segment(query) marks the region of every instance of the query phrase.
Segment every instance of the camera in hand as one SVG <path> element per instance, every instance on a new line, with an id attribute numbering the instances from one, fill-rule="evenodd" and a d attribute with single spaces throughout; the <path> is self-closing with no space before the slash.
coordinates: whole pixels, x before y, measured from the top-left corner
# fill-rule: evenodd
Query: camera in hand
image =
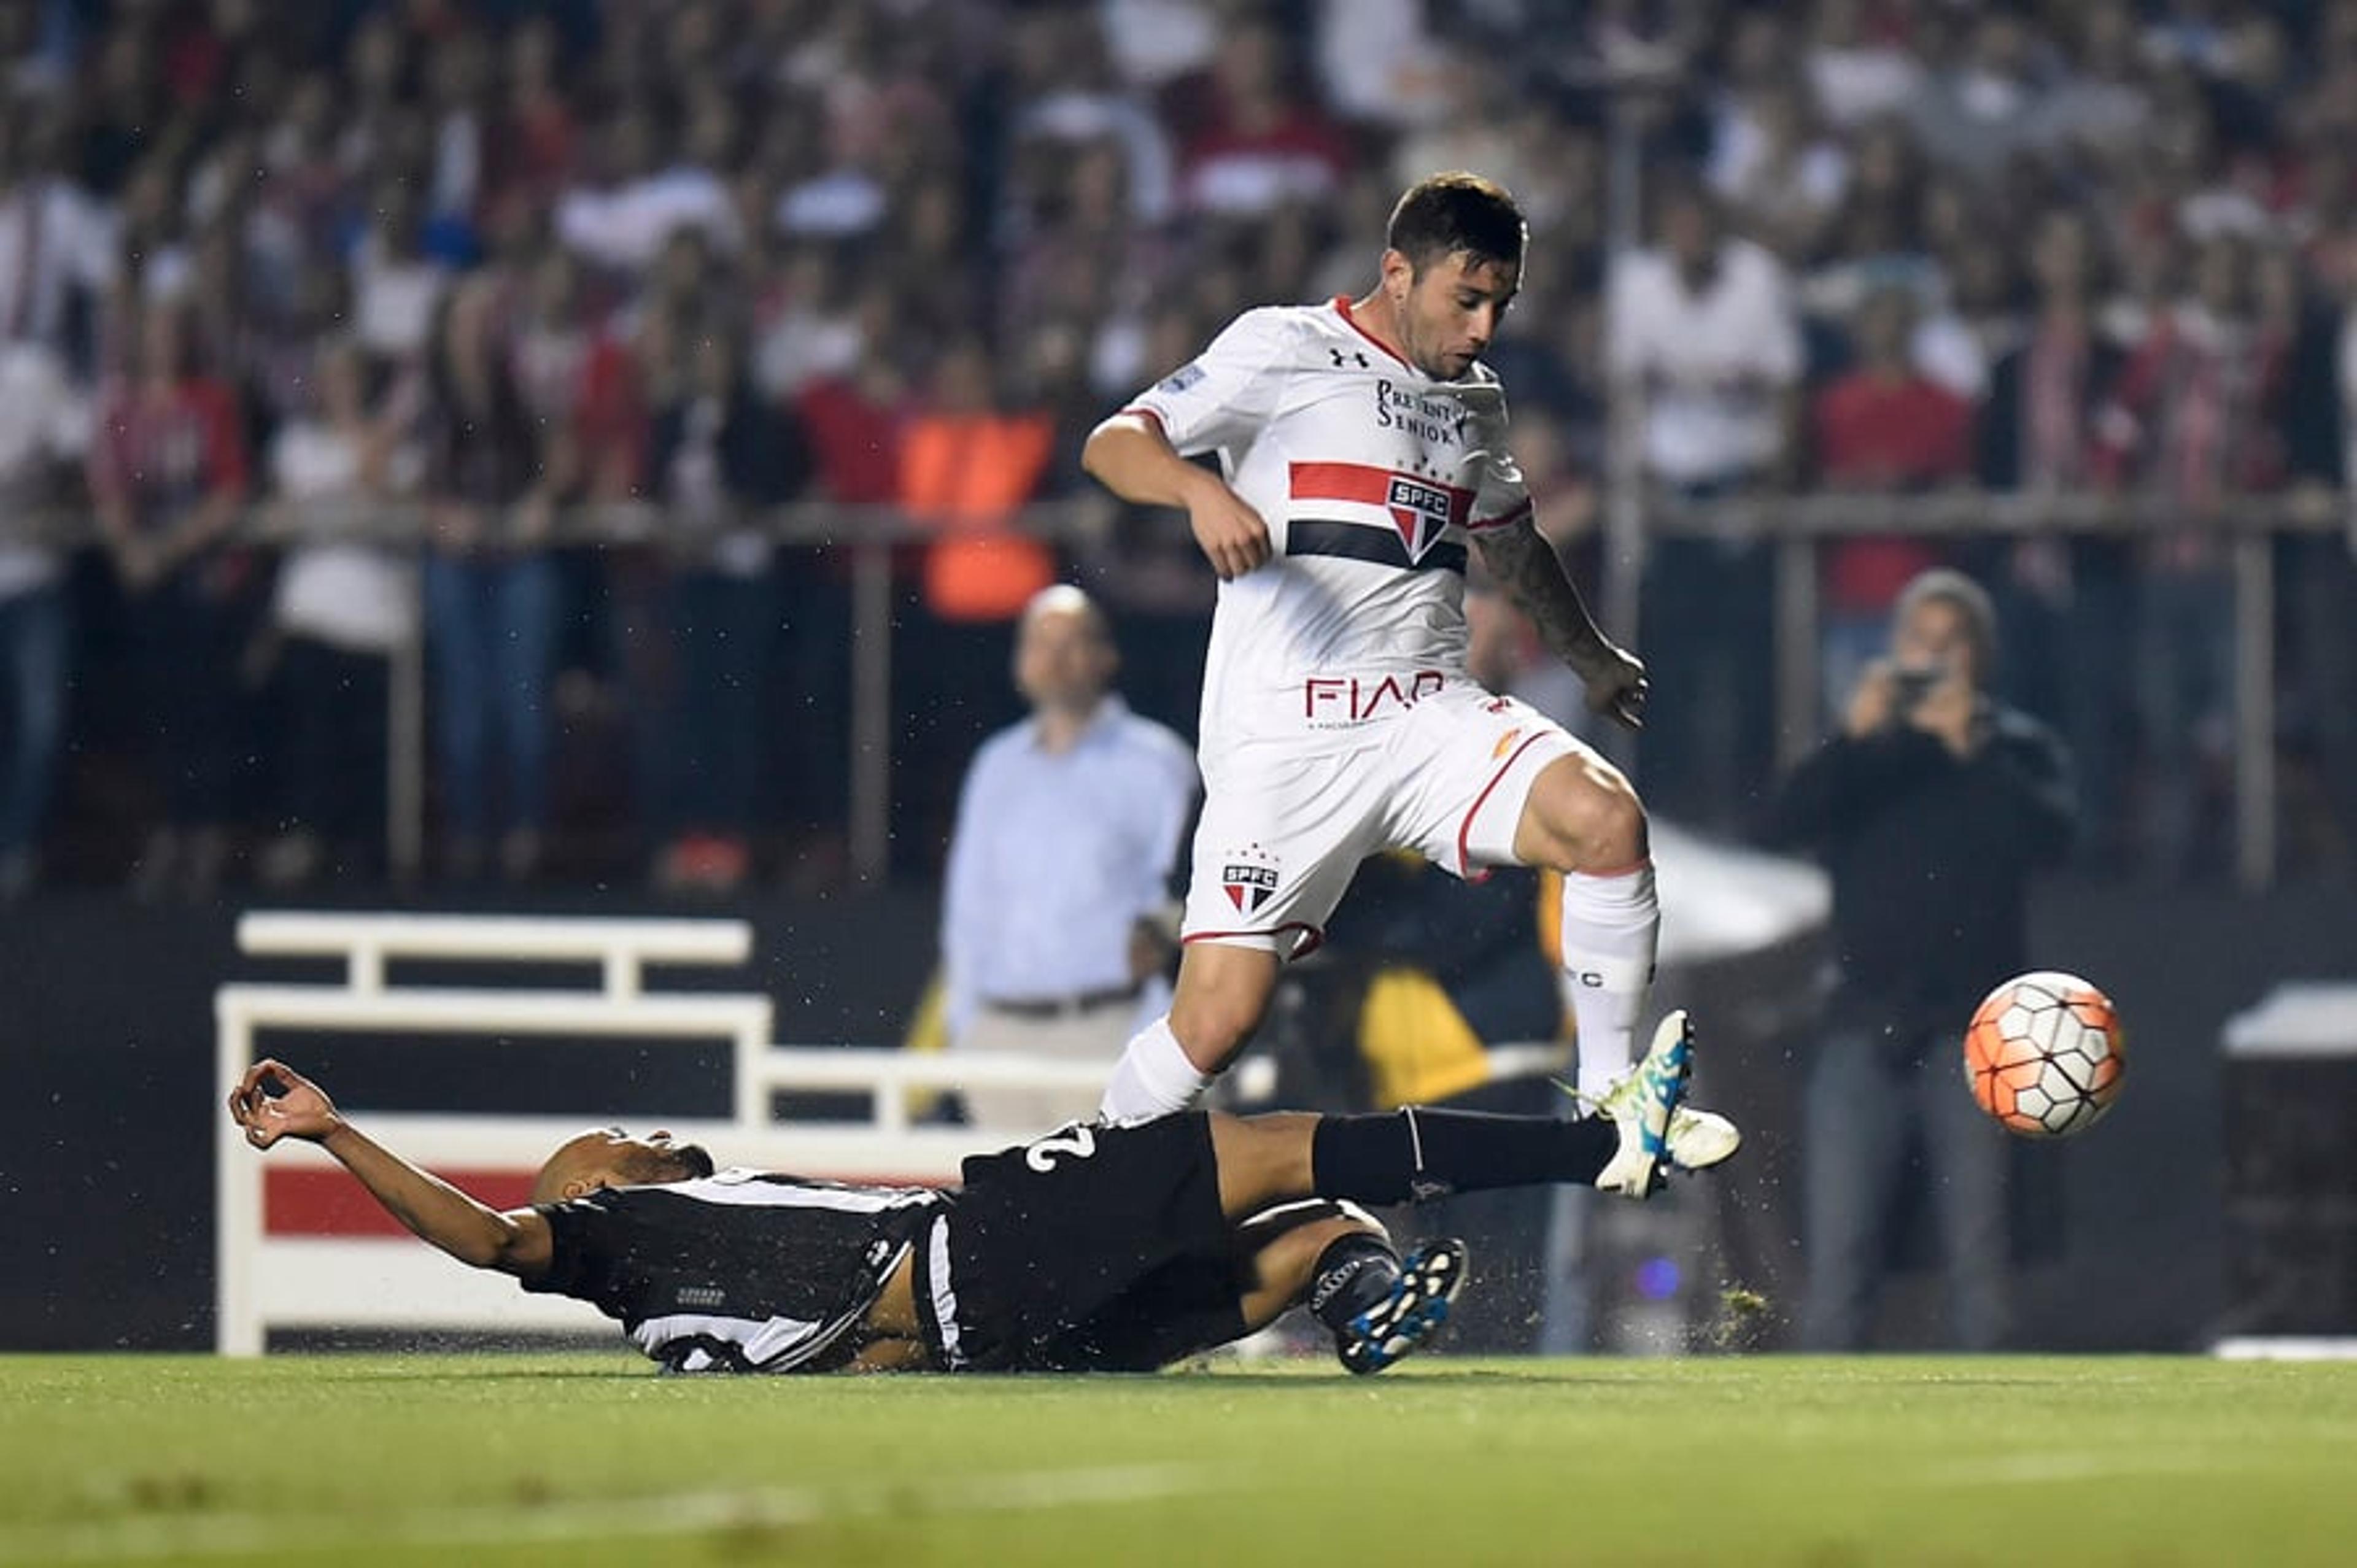
<path id="1" fill-rule="evenodd" d="M 1893 708 L 1900 713 L 1910 712 L 1921 703 L 1938 684 L 1946 678 L 1948 671 L 1943 665 L 1933 664 L 1898 667 L 1892 673 Z"/>

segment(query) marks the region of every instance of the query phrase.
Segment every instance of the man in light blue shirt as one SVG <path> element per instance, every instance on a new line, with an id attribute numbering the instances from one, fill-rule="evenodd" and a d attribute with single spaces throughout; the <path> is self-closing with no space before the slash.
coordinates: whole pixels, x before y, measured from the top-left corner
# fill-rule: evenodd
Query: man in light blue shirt
<path id="1" fill-rule="evenodd" d="M 1135 715 L 1111 688 L 1118 660 L 1103 614 L 1082 589 L 1060 584 L 1034 596 L 1018 624 L 1014 675 L 1032 716 L 986 739 L 963 781 L 948 863 L 942 937 L 947 1032 L 952 1048 L 1101 1062 L 1108 1072 L 1132 1034 L 1168 1005 L 1164 972 L 1171 944 L 1169 877 L 1200 789 L 1190 746 L 1168 727 Z M 1100 1087 L 1057 1090 L 988 1087 L 966 1091 L 968 1115 L 978 1126 L 1032 1133 L 1095 1112 Z"/>

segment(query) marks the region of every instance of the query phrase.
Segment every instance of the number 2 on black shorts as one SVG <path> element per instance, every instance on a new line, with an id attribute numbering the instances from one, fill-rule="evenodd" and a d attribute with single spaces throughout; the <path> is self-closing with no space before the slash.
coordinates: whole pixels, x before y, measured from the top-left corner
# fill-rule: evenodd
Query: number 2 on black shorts
<path id="1" fill-rule="evenodd" d="M 1031 1143 L 1025 1150 L 1025 1163 L 1032 1171 L 1045 1175 L 1056 1170 L 1060 1156 L 1085 1160 L 1096 1153 L 1095 1131 L 1089 1123 L 1072 1122 Z"/>

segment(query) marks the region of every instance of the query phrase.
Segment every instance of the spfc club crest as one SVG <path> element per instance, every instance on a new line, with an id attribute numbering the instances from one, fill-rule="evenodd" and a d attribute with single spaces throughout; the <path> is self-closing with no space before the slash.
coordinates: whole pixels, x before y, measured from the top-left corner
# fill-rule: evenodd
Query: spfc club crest
<path id="1" fill-rule="evenodd" d="M 1277 889 L 1279 872 L 1274 857 L 1255 845 L 1242 851 L 1232 852 L 1224 859 L 1220 880 L 1228 900 L 1240 914 L 1257 914 Z"/>
<path id="2" fill-rule="evenodd" d="M 1387 508 L 1412 562 L 1421 558 L 1451 521 L 1452 498 L 1449 489 L 1408 476 L 1394 474 L 1388 487 Z"/>

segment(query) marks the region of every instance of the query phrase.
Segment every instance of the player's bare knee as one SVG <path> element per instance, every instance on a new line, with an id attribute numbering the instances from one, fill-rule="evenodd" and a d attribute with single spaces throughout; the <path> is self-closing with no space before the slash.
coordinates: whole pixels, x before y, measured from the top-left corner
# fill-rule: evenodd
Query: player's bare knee
<path id="1" fill-rule="evenodd" d="M 1520 859 L 1559 871 L 1610 871 L 1636 865 L 1649 854 L 1649 832 L 1645 810 L 1633 787 L 1619 770 L 1600 758 L 1573 755 L 1550 765 L 1534 788 L 1516 844 Z"/>
<path id="2" fill-rule="evenodd" d="M 1591 774 L 1587 785 L 1579 794 L 1580 832 L 1577 835 L 1578 860 L 1574 869 L 1592 872 L 1615 870 L 1635 866 L 1649 854 L 1649 831 L 1646 812 L 1631 784 L 1615 769 L 1605 768 Z"/>

